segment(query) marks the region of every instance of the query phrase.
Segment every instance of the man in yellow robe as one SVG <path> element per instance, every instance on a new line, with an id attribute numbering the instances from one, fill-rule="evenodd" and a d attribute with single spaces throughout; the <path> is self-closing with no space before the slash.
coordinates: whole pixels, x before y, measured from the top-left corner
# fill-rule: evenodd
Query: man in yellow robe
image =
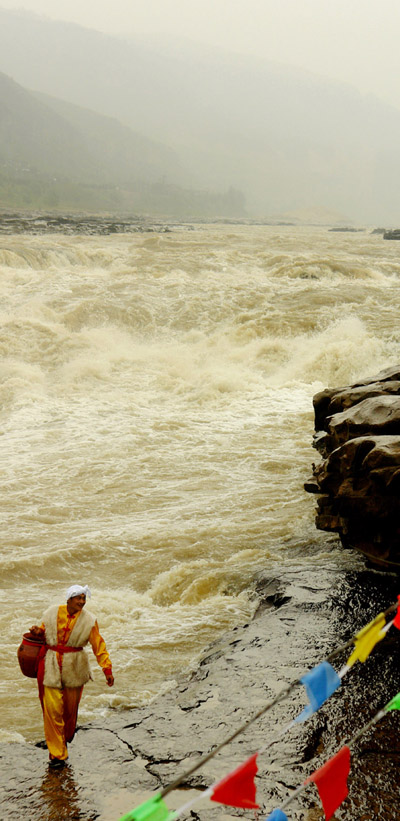
<path id="1" fill-rule="evenodd" d="M 49 767 L 62 767 L 68 757 L 67 743 L 71 742 L 75 733 L 79 704 L 84 684 L 92 678 L 87 654 L 83 647 L 89 642 L 100 666 L 103 670 L 108 686 L 113 686 L 114 682 L 111 663 L 104 640 L 100 634 L 96 618 L 90 612 L 82 610 L 86 603 L 86 597 L 91 595 L 88 586 L 73 585 L 67 590 L 67 605 L 50 607 L 44 614 L 42 626 L 33 626 L 30 631 L 33 635 L 45 637 L 45 643 L 39 663 L 38 674 L 39 695 L 43 711 L 45 736 L 49 754 Z"/>

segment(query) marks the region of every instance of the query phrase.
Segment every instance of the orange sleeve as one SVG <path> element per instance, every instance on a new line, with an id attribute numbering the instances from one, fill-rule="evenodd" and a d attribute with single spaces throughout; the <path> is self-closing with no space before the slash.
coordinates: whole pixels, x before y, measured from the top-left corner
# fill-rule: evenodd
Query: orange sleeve
<path id="1" fill-rule="evenodd" d="M 105 642 L 100 634 L 97 620 L 92 628 L 89 636 L 89 640 L 99 665 L 102 668 L 105 675 L 111 674 L 112 666 Z"/>

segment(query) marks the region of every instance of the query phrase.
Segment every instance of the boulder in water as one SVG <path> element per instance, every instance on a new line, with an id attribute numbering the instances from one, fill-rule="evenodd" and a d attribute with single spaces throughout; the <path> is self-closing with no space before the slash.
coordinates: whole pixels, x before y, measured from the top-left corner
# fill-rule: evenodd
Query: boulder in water
<path id="1" fill-rule="evenodd" d="M 382 371 L 376 376 L 350 386 L 324 390 L 314 397 L 315 425 L 314 445 L 324 458 L 321 463 L 313 466 L 313 478 L 304 484 L 306 491 L 318 494 L 316 524 L 318 529 L 337 532 L 344 546 L 359 549 L 375 565 L 400 569 L 400 367 Z"/>

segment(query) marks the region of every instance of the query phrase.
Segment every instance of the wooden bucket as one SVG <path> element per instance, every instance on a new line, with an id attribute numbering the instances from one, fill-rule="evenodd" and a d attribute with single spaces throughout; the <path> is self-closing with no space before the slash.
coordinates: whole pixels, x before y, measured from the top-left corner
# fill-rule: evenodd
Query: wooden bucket
<path id="1" fill-rule="evenodd" d="M 23 634 L 22 642 L 18 649 L 17 654 L 18 659 L 21 670 L 24 675 L 31 678 L 37 678 L 38 660 L 38 653 L 45 643 L 45 637 L 33 637 L 29 631 L 28 633 Z"/>

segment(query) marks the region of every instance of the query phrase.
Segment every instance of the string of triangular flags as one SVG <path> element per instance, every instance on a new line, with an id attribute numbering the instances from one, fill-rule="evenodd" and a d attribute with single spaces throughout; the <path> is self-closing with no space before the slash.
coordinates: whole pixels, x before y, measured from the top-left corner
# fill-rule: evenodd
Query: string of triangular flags
<path id="1" fill-rule="evenodd" d="M 335 650 L 322 662 L 300 678 L 291 683 L 225 740 L 172 783 L 120 819 L 120 821 L 172 821 L 186 814 L 193 804 L 208 797 L 213 801 L 230 806 L 257 810 L 255 778 L 257 771 L 257 756 L 271 746 L 297 723 L 304 721 L 317 711 L 340 685 L 342 679 L 357 661 L 365 662 L 378 642 L 384 639 L 389 629 L 393 626 L 400 630 L 400 594 L 398 600 L 364 627 L 346 643 Z M 169 810 L 163 799 L 182 782 L 212 758 L 223 748 L 281 700 L 285 699 L 301 683 L 305 688 L 309 703 L 276 737 L 226 776 L 186 804 L 174 811 Z M 265 821 L 287 821 L 287 817 L 283 810 L 313 781 L 317 786 L 327 821 L 347 796 L 347 779 L 350 769 L 350 747 L 363 733 L 391 710 L 400 710 L 400 692 L 334 756 L 314 773 L 286 800 L 281 809 L 274 810 Z M 354 644 L 354 649 L 343 668 L 337 674 L 330 662 Z M 386 617 L 397 610 L 395 617 L 386 624 Z M 339 801 L 333 810 L 334 801 Z"/>
<path id="2" fill-rule="evenodd" d="M 400 692 L 383 707 L 374 717 L 353 736 L 348 743 L 343 745 L 335 755 L 308 777 L 282 805 L 281 809 L 276 809 L 266 817 L 266 821 L 288 821 L 287 816 L 283 811 L 311 783 L 315 783 L 324 809 L 326 821 L 330 819 L 348 795 L 347 779 L 350 772 L 351 748 L 363 734 L 391 711 L 400 709 Z"/>

